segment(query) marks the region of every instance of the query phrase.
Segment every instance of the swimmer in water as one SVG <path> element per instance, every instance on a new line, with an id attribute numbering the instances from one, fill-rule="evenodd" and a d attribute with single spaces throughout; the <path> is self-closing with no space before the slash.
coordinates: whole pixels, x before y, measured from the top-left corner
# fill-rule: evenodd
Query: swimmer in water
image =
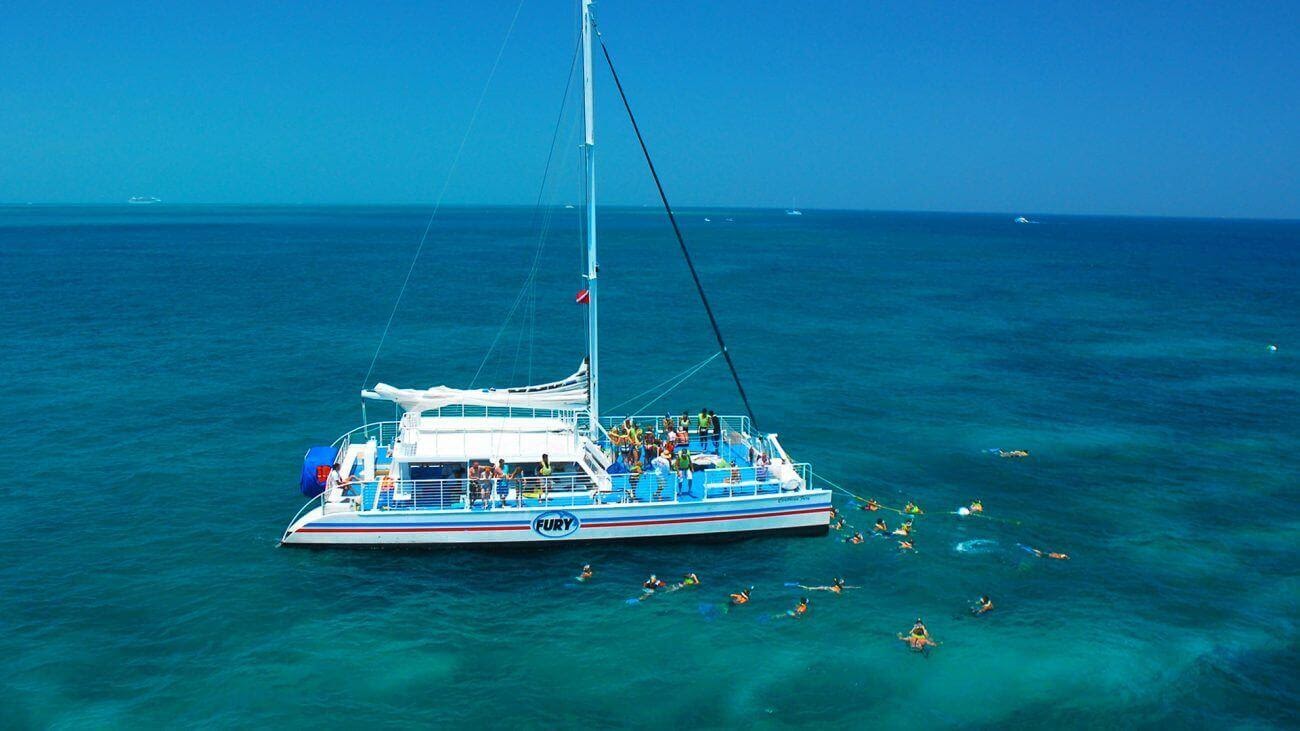
<path id="1" fill-rule="evenodd" d="M 891 533 L 894 535 L 902 536 L 906 537 L 910 535 L 912 529 L 913 521 L 909 519 L 898 528 Z"/>
<path id="2" fill-rule="evenodd" d="M 923 624 L 918 620 L 916 625 L 907 635 L 899 634 L 898 638 L 903 641 L 907 642 L 913 651 L 924 652 L 928 646 L 937 646 L 937 643 L 930 637 Z"/>
<path id="3" fill-rule="evenodd" d="M 868 499 L 864 504 L 860 506 L 860 509 L 864 511 L 878 511 L 880 508 L 880 504 L 874 499 Z"/>
<path id="4" fill-rule="evenodd" d="M 666 584 L 663 580 L 658 579 L 656 575 L 652 574 L 643 584 L 643 590 L 648 593 L 652 593 L 660 589 L 665 588 Z"/>
<path id="5" fill-rule="evenodd" d="M 884 519 L 878 519 L 872 528 L 877 532 L 883 534 L 888 533 L 889 529 Z"/>
<path id="6" fill-rule="evenodd" d="M 837 509 L 833 506 L 831 506 L 830 511 L 830 516 L 832 519 L 838 517 L 838 513 Z"/>
<path id="7" fill-rule="evenodd" d="M 688 573 L 684 576 L 683 581 L 678 584 L 678 587 L 700 586 L 700 581 L 694 572 Z"/>
<path id="8" fill-rule="evenodd" d="M 850 537 L 846 539 L 845 538 L 845 542 L 855 544 L 859 544 L 865 541 L 863 535 L 860 531 L 855 533 Z"/>
<path id="9" fill-rule="evenodd" d="M 750 600 L 750 594 L 752 590 L 752 586 L 743 590 L 738 593 L 734 593 L 730 595 L 730 605 L 737 606 L 745 604 Z"/>
<path id="10" fill-rule="evenodd" d="M 794 609 L 787 612 L 788 615 L 795 618 L 800 618 L 806 615 L 809 605 L 809 601 L 805 596 L 799 600 L 799 602 Z"/>
<path id="11" fill-rule="evenodd" d="M 998 449 L 999 456 L 1003 458 L 1024 458 L 1029 456 L 1028 452 L 1024 450 L 1016 450 L 1006 451 Z"/>
<path id="12" fill-rule="evenodd" d="M 582 568 L 580 574 L 577 578 L 578 581 L 586 581 L 592 578 L 594 572 L 589 564 L 585 564 Z"/>
<path id="13" fill-rule="evenodd" d="M 1045 552 L 1038 549 L 1030 549 L 1035 555 L 1041 558 L 1047 557 L 1045 558 L 1060 560 L 1070 560 L 1068 554 L 1056 552 Z"/>
<path id="14" fill-rule="evenodd" d="M 973 500 L 968 508 L 971 513 L 982 513 L 983 511 L 982 501 L 978 500 Z"/>
<path id="15" fill-rule="evenodd" d="M 903 540 L 898 542 L 900 550 L 905 551 L 912 550 L 910 551 L 915 551 L 914 544 L 909 540 Z"/>
<path id="16" fill-rule="evenodd" d="M 924 511 L 921 509 L 913 502 L 909 501 L 904 508 L 904 512 L 908 514 L 914 515 L 918 515 L 923 514 Z"/>
<path id="17" fill-rule="evenodd" d="M 985 595 L 978 600 L 978 606 L 972 608 L 973 613 L 978 616 L 992 610 L 994 606 L 989 596 Z"/>
<path id="18" fill-rule="evenodd" d="M 827 586 L 811 586 L 799 585 L 799 587 L 809 591 L 828 591 L 836 594 L 840 594 L 845 590 L 861 587 L 847 585 L 843 579 L 838 577 L 833 579 L 832 584 Z"/>
<path id="19" fill-rule="evenodd" d="M 835 522 L 831 527 L 837 531 L 842 529 L 844 525 L 844 520 L 845 519 L 841 518 Z"/>

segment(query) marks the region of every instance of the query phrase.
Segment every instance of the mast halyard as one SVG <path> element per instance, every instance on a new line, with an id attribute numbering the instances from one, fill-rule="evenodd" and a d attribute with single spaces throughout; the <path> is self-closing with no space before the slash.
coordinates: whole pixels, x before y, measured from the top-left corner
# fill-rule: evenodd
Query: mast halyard
<path id="1" fill-rule="evenodd" d="M 587 350 L 589 389 L 589 409 L 590 413 L 589 436 L 594 440 L 599 432 L 598 351 L 598 311 L 597 280 L 598 276 L 595 195 L 594 142 L 594 119 L 592 37 L 594 30 L 594 19 L 592 15 L 592 0 L 582 0 L 583 105 L 584 127 L 583 155 L 585 179 L 586 255 L 586 269 L 584 273 L 589 297 L 587 308 Z"/>

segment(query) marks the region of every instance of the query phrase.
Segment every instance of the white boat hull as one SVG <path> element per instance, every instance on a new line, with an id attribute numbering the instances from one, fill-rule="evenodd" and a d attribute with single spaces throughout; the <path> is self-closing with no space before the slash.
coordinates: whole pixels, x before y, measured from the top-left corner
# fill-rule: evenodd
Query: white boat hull
<path id="1" fill-rule="evenodd" d="M 793 493 L 689 502 L 642 503 L 551 508 L 498 508 L 491 510 L 385 511 L 358 512 L 345 505 L 317 506 L 303 515 L 286 532 L 281 542 L 286 545 L 355 546 L 483 545 L 522 544 L 540 545 L 573 542 L 671 539 L 739 538 L 766 533 L 821 535 L 828 530 L 832 494 L 826 490 L 805 490 Z"/>

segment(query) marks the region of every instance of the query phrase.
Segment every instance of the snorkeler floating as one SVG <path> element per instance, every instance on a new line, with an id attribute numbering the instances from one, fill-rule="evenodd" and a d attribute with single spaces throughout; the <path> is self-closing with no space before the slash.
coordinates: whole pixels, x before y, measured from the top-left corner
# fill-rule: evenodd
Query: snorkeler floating
<path id="1" fill-rule="evenodd" d="M 801 618 L 805 616 L 809 607 L 809 601 L 806 597 L 802 597 L 799 601 L 795 608 L 787 612 L 787 615 L 794 618 Z"/>
<path id="2" fill-rule="evenodd" d="M 856 531 L 851 537 L 844 539 L 846 543 L 859 544 L 863 543 L 865 539 L 863 535 L 860 531 Z"/>
<path id="3" fill-rule="evenodd" d="M 798 587 L 808 591 L 828 591 L 838 595 L 845 590 L 850 589 L 862 588 L 857 586 L 848 586 L 842 578 L 837 577 L 833 579 L 831 584 L 826 586 L 808 586 L 799 584 Z"/>
<path id="4" fill-rule="evenodd" d="M 698 577 L 695 573 L 691 572 L 684 575 L 683 580 L 673 587 L 675 589 L 692 586 L 700 586 L 700 581 Z"/>
<path id="5" fill-rule="evenodd" d="M 972 607 L 972 611 L 976 616 L 981 615 L 994 609 L 994 605 L 989 596 L 983 594 L 974 607 Z"/>
<path id="6" fill-rule="evenodd" d="M 861 510 L 866 511 L 878 511 L 881 507 L 879 503 L 873 498 L 868 500 L 858 508 Z"/>
<path id="7" fill-rule="evenodd" d="M 913 524 L 913 521 L 909 519 L 892 532 L 893 535 L 901 536 L 905 537 L 910 536 Z"/>
<path id="8" fill-rule="evenodd" d="M 753 587 L 749 587 L 737 593 L 730 594 L 730 604 L 733 606 L 737 606 L 745 604 L 749 601 L 751 592 Z"/>
<path id="9" fill-rule="evenodd" d="M 1003 458 L 1024 458 L 1029 457 L 1029 453 L 1025 450 L 1015 450 L 1007 451 L 999 449 L 998 452 L 999 456 Z"/>
<path id="10" fill-rule="evenodd" d="M 1029 548 L 1030 551 L 1040 558 L 1046 558 L 1060 560 L 1069 560 L 1069 555 L 1064 553 L 1056 552 L 1046 552 L 1033 548 Z"/>
<path id="11" fill-rule="evenodd" d="M 920 515 L 925 512 L 913 502 L 909 501 L 904 507 L 903 512 L 910 515 Z"/>
<path id="12" fill-rule="evenodd" d="M 938 643 L 933 640 L 922 620 L 919 617 L 910 631 L 906 634 L 899 634 L 898 639 L 907 642 L 913 651 L 921 652 L 925 651 L 927 647 L 933 646 L 937 646 Z"/>
<path id="13" fill-rule="evenodd" d="M 915 548 L 913 544 L 910 540 L 902 540 L 898 542 L 899 548 L 902 551 L 915 551 Z"/>
<path id="14" fill-rule="evenodd" d="M 584 564 L 581 570 L 580 575 L 576 577 L 576 581 L 584 582 L 592 578 L 594 573 L 590 564 Z"/>

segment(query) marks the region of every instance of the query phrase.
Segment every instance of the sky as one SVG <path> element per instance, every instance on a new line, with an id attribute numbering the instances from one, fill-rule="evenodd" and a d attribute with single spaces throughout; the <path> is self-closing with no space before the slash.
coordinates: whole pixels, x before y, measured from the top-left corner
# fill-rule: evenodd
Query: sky
<path id="1" fill-rule="evenodd" d="M 598 21 L 674 205 L 1051 213 L 1300 218 L 1300 2 L 1201 2 L 800 3 L 601 0 Z M 576 106 L 560 108 L 577 38 L 577 0 L 448 2 L 39 2 L 7 3 L 0 26 L 0 203 L 119 203 L 134 195 L 154 195 L 169 203 L 336 204 L 526 204 L 577 201 Z M 658 202 L 606 69 L 597 67 L 597 167 L 601 202 L 634 206 Z M 547 187 L 540 188 L 558 119 L 559 134 Z"/>

